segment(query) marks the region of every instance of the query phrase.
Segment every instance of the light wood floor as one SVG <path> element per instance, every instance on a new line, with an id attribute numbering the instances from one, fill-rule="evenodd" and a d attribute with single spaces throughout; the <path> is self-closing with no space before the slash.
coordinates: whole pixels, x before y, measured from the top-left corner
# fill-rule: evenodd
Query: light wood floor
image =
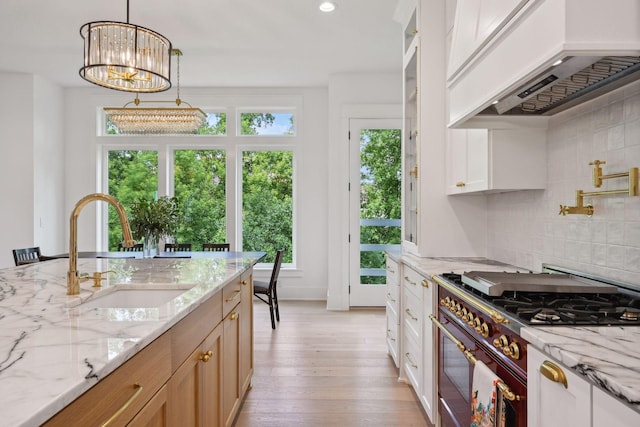
<path id="1" fill-rule="evenodd" d="M 386 326 L 384 309 L 359 309 L 342 312 L 327 311 L 325 302 L 281 301 L 281 321 L 275 331 L 271 329 L 267 305 L 256 300 L 254 309 L 255 317 L 255 369 L 252 384 L 236 422 L 236 427 L 300 426 L 304 427 L 327 426 L 430 426 L 410 386 L 397 381 L 398 372 L 386 350 L 385 337 Z"/>

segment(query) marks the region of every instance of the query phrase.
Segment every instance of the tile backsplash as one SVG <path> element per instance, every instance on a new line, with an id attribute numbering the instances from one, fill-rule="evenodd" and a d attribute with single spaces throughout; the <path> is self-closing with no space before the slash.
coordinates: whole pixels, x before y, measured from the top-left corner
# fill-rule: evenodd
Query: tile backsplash
<path id="1" fill-rule="evenodd" d="M 630 197 L 623 195 L 593 197 L 585 198 L 585 202 L 593 205 L 596 211 L 592 217 L 581 215 L 559 216 L 560 205 L 575 205 L 575 191 L 581 189 L 586 192 L 596 191 L 592 181 L 592 167 L 588 164 L 596 159 L 607 161 L 602 167 L 604 175 L 625 172 L 632 167 L 640 167 L 640 82 L 636 82 L 550 118 L 547 134 L 547 190 L 523 191 L 488 195 L 488 257 L 539 272 L 543 263 L 550 263 L 622 281 L 640 285 L 640 197 Z M 625 189 L 628 183 L 626 178 L 605 179 L 601 190 Z"/>

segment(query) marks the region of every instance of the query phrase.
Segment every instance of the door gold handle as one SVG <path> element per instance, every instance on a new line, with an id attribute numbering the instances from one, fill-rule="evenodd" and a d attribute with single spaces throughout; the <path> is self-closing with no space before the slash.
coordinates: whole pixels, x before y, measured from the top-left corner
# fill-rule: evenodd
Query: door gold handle
<path id="1" fill-rule="evenodd" d="M 541 374 L 547 378 L 551 381 L 563 384 L 565 388 L 568 388 L 567 378 L 563 370 L 557 365 L 551 361 L 545 360 L 542 364 L 539 369 Z"/>

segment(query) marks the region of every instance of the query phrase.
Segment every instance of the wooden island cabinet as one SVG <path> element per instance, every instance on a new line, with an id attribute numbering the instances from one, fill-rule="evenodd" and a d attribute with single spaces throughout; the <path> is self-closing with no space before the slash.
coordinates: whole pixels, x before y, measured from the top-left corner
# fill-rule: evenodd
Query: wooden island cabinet
<path id="1" fill-rule="evenodd" d="M 45 423 L 45 426 L 90 426 L 94 425 L 151 427 L 170 426 L 229 426 L 233 424 L 244 396 L 250 385 L 253 372 L 253 292 L 252 269 L 249 269 L 205 301 L 200 306 Z"/>

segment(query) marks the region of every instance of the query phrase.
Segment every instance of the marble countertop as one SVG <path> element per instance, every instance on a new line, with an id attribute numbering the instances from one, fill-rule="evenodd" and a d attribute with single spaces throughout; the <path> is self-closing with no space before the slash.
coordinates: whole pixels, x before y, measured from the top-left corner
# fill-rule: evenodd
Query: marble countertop
<path id="1" fill-rule="evenodd" d="M 80 283 L 81 293 L 77 296 L 66 296 L 66 279 L 69 263 L 66 259 L 47 261 L 14 268 L 0 270 L 0 397 L 0 426 L 38 426 L 63 408 L 171 327 L 224 286 L 259 261 L 253 253 L 247 257 L 233 258 L 184 259 L 78 259 L 79 271 L 89 273 L 111 271 L 97 292 L 92 286 L 93 280 Z M 150 308 L 92 308 L 83 304 L 122 284 L 130 285 L 145 284 L 161 287 L 192 287 L 168 302 Z"/>
<path id="2" fill-rule="evenodd" d="M 559 362 L 566 367 L 583 376 L 597 386 L 611 394 L 627 404 L 640 413 L 640 327 L 626 327 L 600 326 L 598 327 L 526 327 L 521 329 L 521 335 L 532 345 Z"/>

